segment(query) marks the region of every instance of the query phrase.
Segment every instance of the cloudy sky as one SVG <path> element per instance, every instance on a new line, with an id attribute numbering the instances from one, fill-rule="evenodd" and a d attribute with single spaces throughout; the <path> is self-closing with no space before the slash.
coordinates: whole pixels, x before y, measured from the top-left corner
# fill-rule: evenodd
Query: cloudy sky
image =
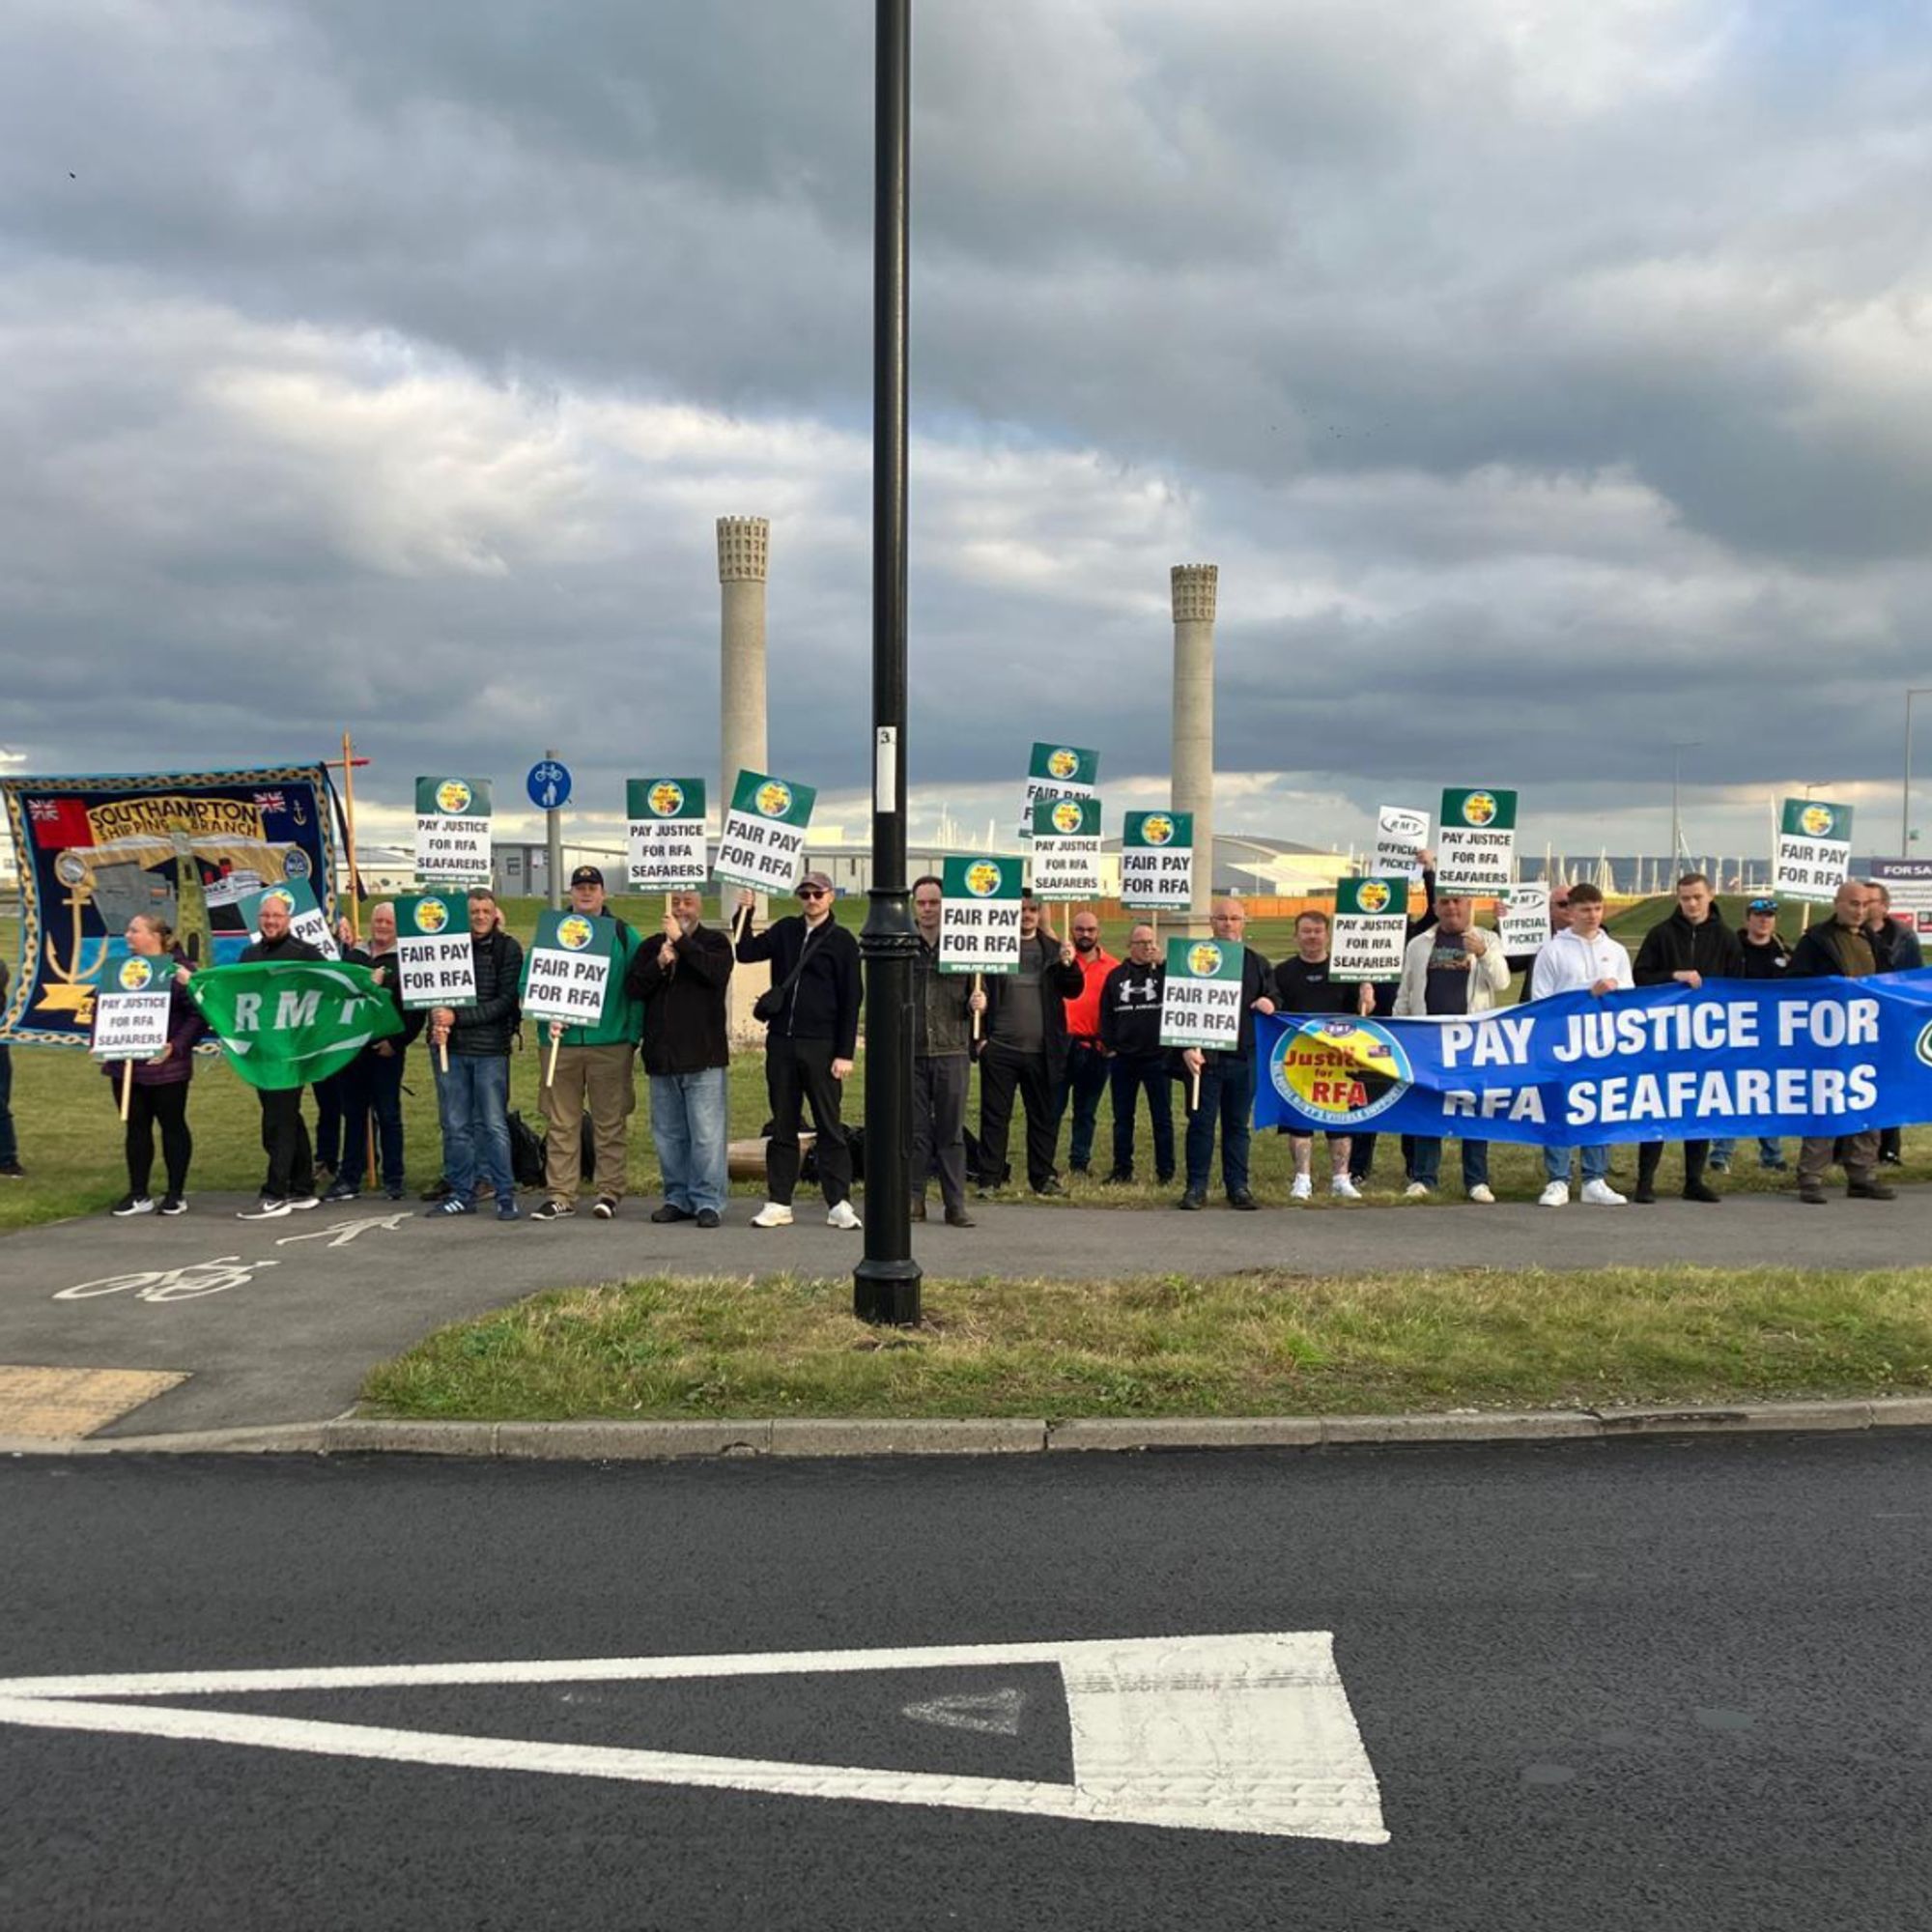
<path id="1" fill-rule="evenodd" d="M 1810 781 L 1861 808 L 1860 850 L 1897 848 L 1904 687 L 1932 683 L 1932 292 L 1924 193 L 1932 148 L 1932 26 L 1902 0 L 916 0 L 912 766 L 915 822 L 1009 820 L 1035 735 L 1098 747 L 1109 809 L 1166 797 L 1169 564 L 1218 561 L 1221 824 L 1321 843 L 1360 841 L 1377 802 L 1426 802 L 1445 782 L 1520 785 L 1529 845 L 1664 849 L 1674 739 L 1696 847 L 1761 848 L 1768 794 Z M 771 517 L 772 764 L 827 791 L 823 814 L 861 834 L 868 726 L 870 19 L 866 0 L 14 0 L 0 41 L 1 747 L 15 770 L 128 770 L 318 756 L 350 725 L 374 761 L 362 790 L 397 823 L 417 770 L 493 773 L 506 797 L 545 744 L 565 751 L 585 803 L 614 817 L 626 774 L 716 761 L 717 514 Z M 1932 696 L 1918 816 L 1932 837 Z"/>

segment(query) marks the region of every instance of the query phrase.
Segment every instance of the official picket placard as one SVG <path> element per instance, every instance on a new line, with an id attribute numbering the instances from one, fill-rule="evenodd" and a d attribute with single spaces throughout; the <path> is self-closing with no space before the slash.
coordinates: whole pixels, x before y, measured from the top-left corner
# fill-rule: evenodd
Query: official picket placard
<path id="1" fill-rule="evenodd" d="M 394 903 L 397 932 L 396 957 L 397 986 L 402 1005 L 412 1010 L 474 1003 L 477 995 L 473 949 L 468 925 L 468 902 L 462 895 L 426 894 L 399 896 Z"/>
<path id="2" fill-rule="evenodd" d="M 1436 850 L 1437 895 L 1494 895 L 1510 885 L 1514 875 L 1518 793 L 1513 790 L 1490 787 L 1447 788 L 1442 796 Z"/>
<path id="3" fill-rule="evenodd" d="M 1037 741 L 1033 744 L 1018 835 L 1025 840 L 1033 836 L 1036 809 L 1040 801 L 1064 798 L 1085 799 L 1097 797 L 1098 752 L 1046 741 Z"/>
<path id="4" fill-rule="evenodd" d="M 150 1060 L 168 1044 L 171 987 L 177 962 L 170 956 L 128 953 L 121 958 L 97 988 L 90 1053 L 102 1062 Z"/>
<path id="5" fill-rule="evenodd" d="M 937 970 L 942 974 L 1008 975 L 1017 971 L 1020 963 L 1020 923 L 1023 862 L 1015 858 L 953 857 L 942 861 L 942 907 Z"/>
<path id="6" fill-rule="evenodd" d="M 448 776 L 417 778 L 415 784 L 414 867 L 419 884 L 461 885 L 491 885 L 491 781 Z"/>
<path id="7" fill-rule="evenodd" d="M 1932 936 L 1932 859 L 1913 858 L 1875 858 L 1865 863 L 1866 876 L 1885 885 L 1889 895 L 1892 917 L 1922 937 Z"/>
<path id="8" fill-rule="evenodd" d="M 1334 981 L 1394 981 L 1401 978 L 1407 936 L 1408 886 L 1405 877 L 1344 878 L 1337 882 L 1336 912 L 1332 930 L 1329 974 Z"/>
<path id="9" fill-rule="evenodd" d="M 1377 838 L 1372 876 L 1418 879 L 1421 874 L 1420 853 L 1428 846 L 1431 821 L 1424 810 L 1395 806 L 1378 807 Z"/>
<path id="10" fill-rule="evenodd" d="M 628 884 L 639 891 L 663 892 L 704 887 L 708 872 L 705 835 L 706 791 L 702 779 L 661 777 L 626 781 Z"/>
<path id="11" fill-rule="evenodd" d="M 611 970 L 615 929 L 614 920 L 564 910 L 541 912 L 526 963 L 526 978 L 521 999 L 522 1012 L 526 1019 L 569 1026 L 595 1026 L 601 1018 Z"/>
<path id="12" fill-rule="evenodd" d="M 1498 932 L 1505 954 L 1534 953 L 1550 936 L 1549 914 L 1549 888 L 1545 882 L 1514 884 L 1498 895 Z"/>
<path id="13" fill-rule="evenodd" d="M 1094 900 L 1101 896 L 1101 804 L 1097 797 L 1043 799 L 1035 804 L 1033 820 L 1031 890 L 1040 900 L 1069 902 Z"/>
<path id="14" fill-rule="evenodd" d="M 803 874 L 808 829 L 815 800 L 815 788 L 747 769 L 737 774 L 729 811 L 725 815 L 714 871 L 721 883 L 736 884 L 759 893 L 789 893 Z"/>
<path id="15" fill-rule="evenodd" d="M 1158 1042 L 1164 1047 L 1234 1050 L 1239 1047 L 1245 948 L 1216 940 L 1175 937 L 1168 941 Z"/>
<path id="16" fill-rule="evenodd" d="M 294 880 L 239 897 L 236 902 L 250 935 L 259 934 L 260 910 L 263 903 L 273 898 L 288 907 L 291 932 L 298 938 L 316 946 L 326 960 L 339 960 L 340 949 L 311 888 L 305 880 Z"/>
<path id="17" fill-rule="evenodd" d="M 1784 799 L 1774 858 L 1773 891 L 1776 896 L 1813 903 L 1830 903 L 1851 872 L 1852 807 L 1804 797 Z"/>
<path id="18" fill-rule="evenodd" d="M 1189 910 L 1192 905 L 1194 815 L 1190 812 L 1152 810 L 1125 813 L 1121 860 L 1121 897 L 1123 907 L 1134 910 Z"/>

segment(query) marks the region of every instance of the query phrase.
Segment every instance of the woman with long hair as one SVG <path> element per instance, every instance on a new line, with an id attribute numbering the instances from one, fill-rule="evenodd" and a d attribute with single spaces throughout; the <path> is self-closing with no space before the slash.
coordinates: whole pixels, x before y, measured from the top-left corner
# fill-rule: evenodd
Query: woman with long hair
<path id="1" fill-rule="evenodd" d="M 208 1029 L 185 989 L 188 955 L 175 945 L 174 928 L 156 913 L 139 913 L 129 918 L 125 936 L 130 953 L 146 957 L 169 956 L 176 967 L 171 986 L 167 1042 L 156 1056 L 133 1065 L 125 1143 L 128 1191 L 110 1211 L 123 1217 L 156 1212 L 156 1205 L 150 1192 L 157 1126 L 167 1185 L 157 1211 L 172 1216 L 185 1211 L 185 1182 L 193 1147 L 185 1114 L 195 1045 Z M 118 1102 L 121 1065 L 110 1061 L 102 1065 Z"/>

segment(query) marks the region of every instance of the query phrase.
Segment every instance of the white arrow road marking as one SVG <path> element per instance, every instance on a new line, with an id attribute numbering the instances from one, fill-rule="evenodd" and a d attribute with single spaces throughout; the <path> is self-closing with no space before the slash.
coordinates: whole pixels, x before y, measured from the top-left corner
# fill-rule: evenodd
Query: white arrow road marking
<path id="1" fill-rule="evenodd" d="M 1333 1660 L 1328 1632 L 726 1656 L 542 1661 L 0 1680 L 0 1721 L 40 1728 L 129 1734 L 481 1770 L 526 1771 L 706 1788 L 1366 1843 L 1386 1843 L 1378 1784 Z M 1011 1665 L 1057 1664 L 1065 1686 L 1074 1761 L 1071 1784 L 818 1765 L 405 1730 L 112 1700 L 382 1688 L 656 1680 Z"/>
<path id="2" fill-rule="evenodd" d="M 903 1705 L 901 1715 L 910 1719 L 944 1727 L 992 1735 L 1018 1736 L 1025 1696 L 1018 1689 L 1007 1688 L 991 1693 L 955 1695 Z"/>

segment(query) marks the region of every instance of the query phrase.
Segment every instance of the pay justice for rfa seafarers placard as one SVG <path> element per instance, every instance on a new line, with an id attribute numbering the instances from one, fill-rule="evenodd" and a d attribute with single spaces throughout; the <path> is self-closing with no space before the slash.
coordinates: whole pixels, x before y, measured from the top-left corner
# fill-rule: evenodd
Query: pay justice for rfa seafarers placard
<path id="1" fill-rule="evenodd" d="M 261 906 L 273 899 L 288 908 L 290 930 L 295 937 L 316 946 L 326 960 L 335 961 L 340 958 L 339 948 L 312 890 L 305 880 L 291 880 L 241 897 L 236 902 L 248 932 L 259 934 Z"/>
<path id="2" fill-rule="evenodd" d="M 1830 903 L 1849 875 L 1851 860 L 1852 808 L 1821 800 L 1790 798 L 1783 801 L 1775 855 L 1773 890 L 1777 896 L 1814 903 Z"/>
<path id="3" fill-rule="evenodd" d="M 719 880 L 763 893 L 785 893 L 794 890 L 803 872 L 807 834 L 815 799 L 815 788 L 753 771 L 741 771 L 736 778 L 729 811 L 725 814 L 714 871 Z"/>
<path id="4" fill-rule="evenodd" d="M 601 1018 L 611 969 L 615 925 L 612 919 L 561 910 L 541 913 L 526 962 L 526 976 L 521 1003 L 524 1015 L 532 1020 L 569 1026 L 594 1026 Z"/>
<path id="5" fill-rule="evenodd" d="M 474 1003 L 477 993 L 472 942 L 467 923 L 467 901 L 461 896 L 428 894 L 397 898 L 394 904 L 397 933 L 396 952 L 397 987 L 403 1007 L 412 1010 Z"/>
<path id="6" fill-rule="evenodd" d="M 490 838 L 491 781 L 459 777 L 418 777 L 415 787 L 415 873 L 420 884 L 489 886 L 492 882 Z"/>
<path id="7" fill-rule="evenodd" d="M 176 965 L 172 957 L 127 954 L 111 970 L 108 979 L 96 990 L 94 1028 L 90 1047 L 91 1056 L 104 1062 L 149 1060 L 167 1046 L 171 986 Z"/>
<path id="8" fill-rule="evenodd" d="M 1406 941 L 1408 887 L 1406 878 L 1368 877 L 1339 880 L 1331 944 L 1330 978 L 1337 981 L 1387 981 L 1401 979 Z"/>
<path id="9" fill-rule="evenodd" d="M 696 778 L 658 777 L 626 781 L 628 883 L 639 891 L 665 892 L 704 887 L 708 871 L 704 827 L 706 805 L 704 781 Z"/>
<path id="10" fill-rule="evenodd" d="M 1194 821 L 1192 812 L 1152 810 L 1125 813 L 1121 863 L 1121 900 L 1130 910 L 1187 910 L 1192 905 Z"/>
<path id="11" fill-rule="evenodd" d="M 1517 791 L 1491 787 L 1446 789 L 1442 796 L 1436 853 L 1437 895 L 1492 895 L 1509 887 L 1514 871 L 1518 796 Z"/>
<path id="12" fill-rule="evenodd" d="M 1097 797 L 1040 800 L 1035 807 L 1032 833 L 1032 892 L 1040 900 L 1071 902 L 1094 899 L 1101 895 L 1100 857 L 1101 806 Z"/>
<path id="13" fill-rule="evenodd" d="M 1244 961 L 1242 945 L 1176 936 L 1167 945 L 1159 1039 L 1163 1047 L 1233 1050 L 1239 1047 Z"/>
<path id="14" fill-rule="evenodd" d="M 1022 861 L 1010 858 L 958 857 L 942 861 L 942 907 L 937 967 L 941 974 L 1011 974 L 1019 969 L 1021 941 Z"/>

